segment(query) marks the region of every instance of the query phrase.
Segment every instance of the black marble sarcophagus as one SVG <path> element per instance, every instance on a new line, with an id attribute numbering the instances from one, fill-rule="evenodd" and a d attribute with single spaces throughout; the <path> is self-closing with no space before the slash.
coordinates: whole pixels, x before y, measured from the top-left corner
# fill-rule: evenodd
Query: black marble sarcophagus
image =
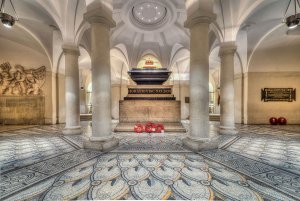
<path id="1" fill-rule="evenodd" d="M 169 71 L 165 68 L 151 68 L 143 69 L 133 68 L 132 70 L 128 71 L 128 73 L 133 81 L 137 83 L 135 84 L 142 85 L 161 85 L 166 81 L 168 80 L 171 73 L 170 71 Z"/>

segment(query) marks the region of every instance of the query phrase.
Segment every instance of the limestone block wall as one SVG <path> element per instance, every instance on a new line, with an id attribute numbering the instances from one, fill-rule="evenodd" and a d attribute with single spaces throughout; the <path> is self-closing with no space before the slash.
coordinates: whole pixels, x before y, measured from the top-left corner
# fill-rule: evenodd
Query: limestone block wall
<path id="1" fill-rule="evenodd" d="M 0 101 L 0 124 L 5 125 L 17 125 L 15 124 L 37 125 L 44 124 L 45 122 L 44 115 L 45 117 L 45 97 L 43 96 L 1 96 Z"/>
<path id="2" fill-rule="evenodd" d="M 300 124 L 300 72 L 251 72 L 246 74 L 245 75 L 247 86 L 247 93 L 245 97 L 247 98 L 247 106 L 245 116 L 245 124 L 269 124 L 268 120 L 271 116 L 278 117 L 282 116 L 287 118 L 289 124 Z M 296 88 L 296 101 L 292 102 L 265 102 L 261 101 L 261 88 Z"/>
<path id="3" fill-rule="evenodd" d="M 180 101 L 173 101 L 153 100 L 128 100 L 124 101 L 120 101 L 120 122 L 139 122 L 137 121 L 144 122 L 150 121 L 157 122 L 180 122 L 181 118 L 180 111 Z"/>

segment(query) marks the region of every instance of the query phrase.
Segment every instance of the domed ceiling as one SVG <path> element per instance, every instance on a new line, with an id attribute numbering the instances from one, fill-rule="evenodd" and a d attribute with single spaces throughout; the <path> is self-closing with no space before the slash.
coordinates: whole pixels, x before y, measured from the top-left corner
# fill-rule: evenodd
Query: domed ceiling
<path id="1" fill-rule="evenodd" d="M 138 0 L 140 1 L 132 0 L 125 1 L 123 0 L 115 0 L 113 3 L 113 17 L 117 24 L 116 28 L 112 30 L 112 35 L 111 39 L 112 43 L 112 47 L 117 47 L 121 45 L 123 48 L 119 50 L 122 51 L 127 60 L 127 64 L 128 68 L 135 68 L 142 57 L 148 54 L 151 54 L 157 58 L 165 68 L 169 68 L 172 63 L 172 59 L 179 49 L 189 49 L 189 31 L 182 26 L 186 18 L 185 0 Z"/>
<path id="2" fill-rule="evenodd" d="M 160 5 L 156 3 L 142 2 L 144 3 L 140 3 L 133 7 L 132 12 L 134 19 L 136 20 L 143 25 L 154 25 L 164 20 L 166 16 L 167 12 L 167 8 L 162 5 Z"/>

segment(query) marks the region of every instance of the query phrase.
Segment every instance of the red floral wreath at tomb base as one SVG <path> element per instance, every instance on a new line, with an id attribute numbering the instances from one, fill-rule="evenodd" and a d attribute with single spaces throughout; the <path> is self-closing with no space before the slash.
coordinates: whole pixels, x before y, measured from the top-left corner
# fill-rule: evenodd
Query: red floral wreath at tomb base
<path id="1" fill-rule="evenodd" d="M 142 124 L 138 123 L 134 126 L 134 132 L 137 133 L 143 133 L 144 132 L 144 128 Z"/>
<path id="2" fill-rule="evenodd" d="M 151 133 L 163 133 L 164 131 L 164 125 L 160 123 L 156 124 L 155 124 L 151 122 L 147 122 L 144 127 L 141 123 L 136 123 L 134 127 L 134 132 L 137 133 L 144 133 L 142 132 Z"/>

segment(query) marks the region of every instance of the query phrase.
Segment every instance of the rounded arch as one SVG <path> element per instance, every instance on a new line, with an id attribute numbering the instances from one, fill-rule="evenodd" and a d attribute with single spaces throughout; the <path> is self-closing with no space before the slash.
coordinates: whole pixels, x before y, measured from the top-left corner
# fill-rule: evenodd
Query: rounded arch
<path id="1" fill-rule="evenodd" d="M 152 54 L 145 54 L 139 61 L 137 67 L 135 67 L 140 69 L 144 68 L 162 68 L 162 65 L 158 58 Z"/>
<path id="2" fill-rule="evenodd" d="M 55 72 L 58 73 L 64 74 L 64 70 L 63 72 L 60 68 L 62 62 L 63 56 L 63 51 L 61 51 L 60 55 L 59 55 L 56 67 Z"/>
<path id="3" fill-rule="evenodd" d="M 175 66 L 176 62 L 181 61 L 187 59 L 191 58 L 190 57 L 190 51 L 186 48 L 184 48 L 183 46 L 181 47 L 174 52 L 174 54 L 173 54 L 171 59 L 170 60 L 170 68 L 174 68 L 172 67 Z"/>
<path id="4" fill-rule="evenodd" d="M 61 23 L 62 21 L 57 12 L 55 12 L 55 6 L 53 6 L 53 2 L 55 1 L 43 1 L 35 0 L 35 1 L 52 19 L 56 24 L 56 25 L 60 31 L 63 30 L 63 24 Z M 50 4 L 52 5 L 49 5 Z"/>
<path id="5" fill-rule="evenodd" d="M 49 61 L 50 65 L 51 72 L 52 70 L 53 72 L 53 67 L 52 56 L 51 58 L 49 51 L 48 53 L 47 49 L 41 40 L 31 31 L 26 27 L 20 23 L 16 23 L 15 27 L 16 26 L 17 26 L 22 29 L 26 32 L 35 40 L 37 41 L 35 42 L 39 42 L 37 43 L 41 46 L 45 53 Z"/>
<path id="6" fill-rule="evenodd" d="M 145 56 L 148 55 L 152 55 L 158 59 L 159 60 L 161 60 L 161 58 L 159 58 L 157 54 L 152 50 L 150 49 L 146 49 L 148 50 L 143 51 L 139 58 L 141 58 L 139 60 Z"/>
<path id="7" fill-rule="evenodd" d="M 284 25 L 282 24 L 280 24 L 276 26 L 261 37 L 257 44 L 255 46 L 249 57 L 248 62 L 246 67 L 245 72 L 248 72 L 249 71 L 249 67 L 251 63 L 253 56 L 256 51 L 265 39 L 272 33 L 277 30 Z"/>
<path id="8" fill-rule="evenodd" d="M 125 65 L 128 71 L 130 67 L 129 68 L 129 63 L 128 59 L 127 50 L 125 46 L 126 45 L 120 44 L 116 46 L 110 50 L 110 54 L 111 58 L 114 58 L 119 60 L 123 62 Z"/>
<path id="9" fill-rule="evenodd" d="M 75 37 L 75 44 L 80 44 L 81 41 L 83 36 L 88 29 L 90 29 L 90 27 L 89 23 L 88 23 L 84 21 L 82 21 L 77 30 Z"/>
<path id="10" fill-rule="evenodd" d="M 240 16 L 235 29 L 234 28 L 233 35 L 236 40 L 239 31 L 240 31 L 244 24 L 247 19 L 262 6 L 268 3 L 271 3 L 264 0 L 256 0 L 253 4 L 246 9 L 241 16 Z"/>
<path id="11" fill-rule="evenodd" d="M 217 23 L 217 22 L 214 21 L 210 26 L 210 28 L 209 32 L 214 34 L 215 37 L 219 44 L 220 43 L 224 41 L 224 36 L 221 30 L 221 29 Z"/>

